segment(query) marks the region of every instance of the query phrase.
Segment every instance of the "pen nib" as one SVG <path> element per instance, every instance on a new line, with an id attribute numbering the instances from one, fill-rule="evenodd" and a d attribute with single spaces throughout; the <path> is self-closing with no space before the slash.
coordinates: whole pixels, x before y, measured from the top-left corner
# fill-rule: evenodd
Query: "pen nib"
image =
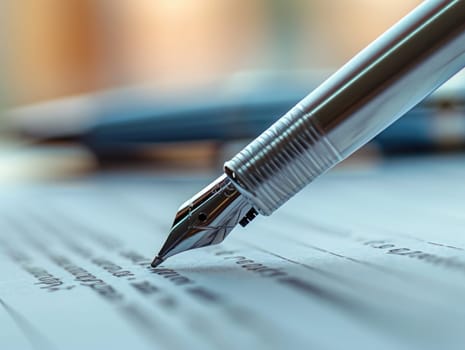
<path id="1" fill-rule="evenodd" d="M 163 259 L 158 256 L 156 256 L 153 260 L 151 264 L 151 267 L 155 268 L 156 267 L 161 264 L 164 260 L 165 259 Z"/>
<path id="2" fill-rule="evenodd" d="M 154 259 L 151 266 L 156 267 L 169 257 L 176 254 L 190 249 L 197 248 L 219 243 L 227 236 L 238 223 L 244 226 L 244 221 L 250 221 L 256 216 L 256 212 L 249 203 L 237 190 L 228 178 L 223 175 L 181 206 L 176 215 L 173 225 L 166 241 L 158 254 Z"/>

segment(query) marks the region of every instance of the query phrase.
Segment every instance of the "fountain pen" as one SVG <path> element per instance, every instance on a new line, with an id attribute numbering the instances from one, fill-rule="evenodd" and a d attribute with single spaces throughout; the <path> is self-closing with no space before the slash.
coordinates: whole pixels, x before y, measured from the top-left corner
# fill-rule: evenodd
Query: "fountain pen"
<path id="1" fill-rule="evenodd" d="M 421 4 L 343 66 L 224 165 L 224 174 L 196 195 L 184 203 L 176 214 L 169 236 L 150 266 L 156 267 L 169 257 L 190 249 L 207 246 L 221 242 L 237 224 L 245 226 L 259 214 L 268 216 L 309 183 L 357 150 L 404 114 L 465 66 L 465 0 L 449 1 L 429 0 Z"/>

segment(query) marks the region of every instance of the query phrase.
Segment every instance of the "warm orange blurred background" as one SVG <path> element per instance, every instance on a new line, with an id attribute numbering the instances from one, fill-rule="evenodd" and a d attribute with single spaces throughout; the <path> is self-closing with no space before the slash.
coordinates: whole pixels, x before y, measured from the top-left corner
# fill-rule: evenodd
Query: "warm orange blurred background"
<path id="1" fill-rule="evenodd" d="M 167 89 L 183 86 L 195 86 L 239 71 L 260 69 L 275 70 L 322 68 L 335 68 L 340 65 L 420 2 L 416 0 L 371 1 L 367 0 L 250 0 L 244 1 L 226 0 L 3 0 L 2 42 L 1 46 L 4 74 L 3 82 L 9 105 L 17 105 L 115 86 L 150 82 Z"/>

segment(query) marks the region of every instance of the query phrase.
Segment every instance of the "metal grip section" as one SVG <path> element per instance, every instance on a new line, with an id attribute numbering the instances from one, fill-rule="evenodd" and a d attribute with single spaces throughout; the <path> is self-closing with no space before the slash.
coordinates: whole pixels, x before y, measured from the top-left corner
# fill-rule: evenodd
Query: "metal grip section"
<path id="1" fill-rule="evenodd" d="M 240 192 L 250 200 L 257 211 L 264 215 L 269 215 L 313 180 L 343 159 L 342 155 L 337 150 L 322 133 L 309 112 L 305 112 L 302 103 L 299 103 L 234 157 L 225 164 L 225 171 L 229 178 L 237 185 Z"/>

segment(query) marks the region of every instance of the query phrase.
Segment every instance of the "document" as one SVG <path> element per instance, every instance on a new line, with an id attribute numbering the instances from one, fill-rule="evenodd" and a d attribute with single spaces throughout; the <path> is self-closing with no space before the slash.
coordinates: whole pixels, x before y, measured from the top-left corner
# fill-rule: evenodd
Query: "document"
<path id="1" fill-rule="evenodd" d="M 337 169 L 317 180 L 270 217 L 259 216 L 245 228 L 237 227 L 222 244 L 183 253 L 169 259 L 155 269 L 148 265 L 165 240 L 178 206 L 209 182 L 211 178 L 154 177 L 104 175 L 84 180 L 0 188 L 0 349 L 353 349 L 463 349 L 465 338 L 465 167 L 465 158 L 429 158 L 393 161 L 374 167 Z"/>

